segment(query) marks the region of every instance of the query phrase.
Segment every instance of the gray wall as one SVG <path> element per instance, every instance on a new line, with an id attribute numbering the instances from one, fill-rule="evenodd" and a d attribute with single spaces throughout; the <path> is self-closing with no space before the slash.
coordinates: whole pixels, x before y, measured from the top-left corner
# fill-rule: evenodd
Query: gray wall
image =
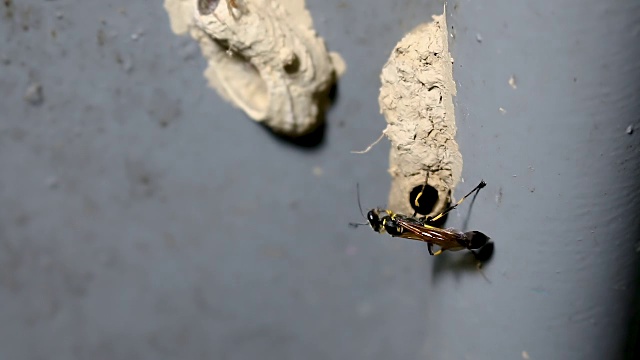
<path id="1" fill-rule="evenodd" d="M 201 75 L 205 66 L 193 41 L 172 35 L 161 1 L 50 1 L 22 0 L 3 3 L 0 31 L 0 359 L 373 359 L 518 358 L 524 349 L 534 358 L 580 358 L 592 350 L 596 360 L 623 341 L 638 230 L 638 188 L 638 133 L 627 135 L 626 126 L 638 123 L 638 69 L 632 41 L 638 39 L 638 9 L 623 0 L 576 15 L 575 4 L 518 8 L 497 1 L 485 7 L 462 1 L 449 18 L 457 34 L 451 43 L 459 86 L 459 141 L 465 161 L 463 192 L 483 176 L 489 184 L 469 209 L 466 205 L 449 217 L 449 224 L 482 230 L 494 238 L 497 251 L 484 268 L 488 283 L 464 253 L 433 259 L 419 242 L 387 239 L 365 228 L 349 229 L 346 223 L 361 220 L 355 199 L 355 183 L 360 182 L 364 207 L 384 206 L 389 184 L 386 172 L 388 144 L 383 143 L 365 155 L 350 155 L 376 139 L 385 124 L 378 111 L 379 72 L 396 42 L 409 30 L 443 8 L 431 1 L 308 1 L 317 28 L 331 49 L 340 52 L 348 65 L 322 139 L 314 146 L 301 146 L 275 138 L 216 96 Z M 25 94 L 33 84 L 42 84 L 43 101 Z M 517 91 L 506 84 L 511 73 L 516 74 Z M 536 66 L 542 53 L 549 62 Z M 562 27 L 569 18 L 577 27 Z"/>
<path id="2" fill-rule="evenodd" d="M 432 267 L 444 273 L 429 290 L 429 325 L 426 339 L 436 359 L 497 359 L 518 358 L 524 350 L 533 359 L 613 359 L 621 357 L 630 323 L 630 304 L 635 293 L 640 229 L 640 131 L 640 1 L 569 1 L 515 2 L 517 1 L 448 1 L 451 51 L 455 59 L 454 74 L 458 87 L 456 105 L 460 147 L 464 157 L 464 178 L 474 183 L 481 175 L 491 186 L 474 206 L 467 226 L 487 230 L 497 245 L 493 260 L 484 269 L 492 284 L 481 283 L 473 271 L 458 277 L 450 268 L 451 257 L 434 261 Z M 454 226 L 463 223 L 462 219 L 448 222 Z M 626 133 L 630 125 L 637 129 L 631 134 Z M 464 340 L 453 345 L 451 337 Z"/>

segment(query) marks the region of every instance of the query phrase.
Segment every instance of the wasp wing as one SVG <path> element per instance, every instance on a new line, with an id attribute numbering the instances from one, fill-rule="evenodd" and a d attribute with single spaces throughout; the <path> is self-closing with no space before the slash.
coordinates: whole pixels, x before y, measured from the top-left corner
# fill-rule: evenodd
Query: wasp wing
<path id="1" fill-rule="evenodd" d="M 440 247 L 443 249 L 451 249 L 451 250 L 463 247 L 460 241 L 462 238 L 463 234 L 445 229 L 442 229 L 422 224 L 414 220 L 406 218 L 396 218 L 395 220 L 398 225 L 405 230 L 399 235 L 399 237 L 427 242 Z"/>

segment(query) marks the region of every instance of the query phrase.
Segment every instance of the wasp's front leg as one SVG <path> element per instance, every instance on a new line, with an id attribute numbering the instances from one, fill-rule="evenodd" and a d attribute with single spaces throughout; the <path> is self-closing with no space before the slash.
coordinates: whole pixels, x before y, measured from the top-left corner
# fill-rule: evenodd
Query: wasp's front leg
<path id="1" fill-rule="evenodd" d="M 434 256 L 433 249 L 433 245 L 431 243 L 427 243 L 427 245 L 428 251 L 430 255 Z"/>
<path id="2" fill-rule="evenodd" d="M 425 216 L 418 218 L 418 220 L 422 225 L 428 224 L 432 222 L 433 217 L 429 216 Z"/>

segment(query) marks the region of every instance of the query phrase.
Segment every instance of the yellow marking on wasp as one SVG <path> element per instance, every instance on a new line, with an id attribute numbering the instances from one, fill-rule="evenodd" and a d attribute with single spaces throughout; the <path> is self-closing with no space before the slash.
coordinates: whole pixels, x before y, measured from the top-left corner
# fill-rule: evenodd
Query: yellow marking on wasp
<path id="1" fill-rule="evenodd" d="M 437 251 L 432 255 L 435 256 L 440 255 L 443 251 L 443 249 L 441 249 Z"/>
<path id="2" fill-rule="evenodd" d="M 423 184 L 423 189 L 421 191 L 416 197 L 414 201 L 414 205 L 417 207 L 419 207 L 419 203 L 418 201 L 422 195 L 424 190 L 424 186 Z"/>
<path id="3" fill-rule="evenodd" d="M 416 197 L 414 201 L 414 204 L 416 207 L 420 207 L 418 201 L 423 194 L 424 191 L 426 186 L 428 185 L 428 182 L 429 172 L 426 173 L 425 181 L 420 192 Z"/>
<path id="4" fill-rule="evenodd" d="M 436 227 L 426 224 L 422 224 L 420 225 L 428 229 L 435 230 L 443 230 L 440 228 Z"/>

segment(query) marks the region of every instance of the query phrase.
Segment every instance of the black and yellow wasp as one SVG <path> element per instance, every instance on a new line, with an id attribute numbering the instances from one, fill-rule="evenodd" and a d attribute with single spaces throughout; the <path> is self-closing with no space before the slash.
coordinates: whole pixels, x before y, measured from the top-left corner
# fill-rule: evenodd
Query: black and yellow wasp
<path id="1" fill-rule="evenodd" d="M 476 187 L 456 203 L 434 217 L 423 217 L 419 218 L 395 213 L 391 210 L 378 208 L 370 210 L 366 215 L 367 223 L 350 223 L 351 226 L 370 225 L 375 232 L 388 234 L 393 237 L 398 237 L 426 242 L 430 254 L 434 256 L 439 255 L 445 251 L 457 251 L 465 249 L 471 250 L 480 249 L 488 243 L 490 238 L 479 231 L 473 231 L 463 232 L 453 228 L 442 229 L 433 224 L 459 205 L 468 197 L 487 185 L 482 180 Z M 426 183 L 414 201 L 415 205 L 418 206 L 418 199 L 422 196 Z M 358 204 L 362 214 L 362 210 L 358 192 Z M 437 251 L 433 252 L 433 245 L 440 247 Z"/>

